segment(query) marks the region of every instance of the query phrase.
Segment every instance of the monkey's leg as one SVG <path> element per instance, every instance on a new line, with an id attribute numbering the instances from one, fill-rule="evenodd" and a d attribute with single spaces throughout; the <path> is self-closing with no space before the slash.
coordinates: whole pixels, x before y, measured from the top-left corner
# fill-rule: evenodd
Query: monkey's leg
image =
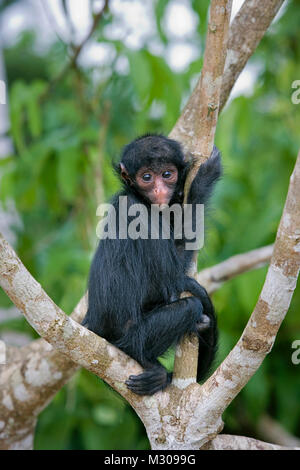
<path id="1" fill-rule="evenodd" d="M 171 345 L 177 342 L 185 333 L 197 332 L 197 325 L 201 323 L 203 317 L 202 313 L 203 309 L 201 301 L 195 297 L 191 297 L 178 300 L 162 307 L 157 308 L 146 314 L 144 319 L 139 328 L 130 331 L 137 336 L 141 346 L 138 351 L 127 349 L 128 354 L 137 359 L 145 369 L 145 372 L 137 376 L 130 376 L 126 383 L 129 389 L 137 394 L 144 395 L 151 395 L 164 388 L 171 382 L 171 374 L 168 374 L 165 368 L 157 361 L 157 357 L 161 356 Z M 137 339 L 131 336 L 131 345 L 137 344 Z"/>
<path id="2" fill-rule="evenodd" d="M 187 277 L 185 289 L 193 295 L 197 296 L 201 300 L 203 307 L 203 313 L 209 317 L 210 322 L 207 329 L 202 329 L 200 324 L 198 329 L 199 347 L 197 377 L 198 382 L 205 377 L 209 370 L 216 354 L 218 336 L 217 325 L 217 321 L 212 302 L 204 287 L 199 284 L 195 279 Z"/>
<path id="3" fill-rule="evenodd" d="M 205 288 L 199 284 L 196 280 L 187 276 L 186 275 L 184 289 L 201 300 L 203 307 L 203 313 L 209 316 L 209 318 L 214 318 L 215 314 L 214 312 L 214 308 L 210 298 Z"/>

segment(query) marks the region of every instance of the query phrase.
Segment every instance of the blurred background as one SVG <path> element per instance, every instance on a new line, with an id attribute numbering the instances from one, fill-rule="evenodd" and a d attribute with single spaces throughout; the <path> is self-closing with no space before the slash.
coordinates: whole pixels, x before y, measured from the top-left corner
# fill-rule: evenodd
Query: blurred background
<path id="1" fill-rule="evenodd" d="M 147 132 L 170 133 L 201 71 L 207 20 L 208 0 L 111 0 L 107 11 L 97 26 L 91 39 L 85 41 L 104 2 L 95 0 L 1 0 L 0 5 L 0 79 L 7 83 L 6 105 L 0 104 L 0 229 L 17 250 L 22 261 L 51 297 L 65 312 L 70 313 L 86 290 L 90 261 L 96 245 L 96 206 L 108 199 L 120 187 L 111 170 L 111 159 L 118 156 L 123 145 L 138 135 Z M 199 268 L 208 267 L 233 255 L 273 243 L 299 147 L 300 105 L 291 104 L 292 83 L 300 77 L 300 0 L 286 2 L 239 79 L 219 120 L 216 143 L 222 152 L 225 172 L 215 194 L 207 225 L 205 245 L 199 256 Z M 86 371 L 79 371 L 40 415 L 35 442 L 35 449 L 148 449 L 148 441 L 142 424 L 127 403 L 99 379 Z M 259 370 L 224 414 L 225 432 L 269 440 L 267 428 L 300 437 L 300 365 L 291 364 L 292 342 L 300 338 L 300 287 L 295 292 L 289 312 L 279 332 L 275 345 Z M 241 275 L 224 285 L 213 297 L 219 319 L 220 343 L 216 367 L 237 341 L 254 307 L 263 284 L 267 267 Z M 0 337 L 10 344 L 22 345 L 38 337 L 1 290 L 0 295 Z M 243 2 L 233 1 L 233 17 Z"/>

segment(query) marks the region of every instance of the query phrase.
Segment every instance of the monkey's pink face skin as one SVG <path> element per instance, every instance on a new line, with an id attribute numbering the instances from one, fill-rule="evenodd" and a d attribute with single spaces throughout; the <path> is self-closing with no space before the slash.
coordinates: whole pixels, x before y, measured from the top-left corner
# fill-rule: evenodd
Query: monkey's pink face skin
<path id="1" fill-rule="evenodd" d="M 171 164 L 167 164 L 160 167 L 158 171 L 151 168 L 143 167 L 136 173 L 136 182 L 142 194 L 153 204 L 169 204 L 174 192 L 178 178 L 178 171 L 175 165 Z"/>

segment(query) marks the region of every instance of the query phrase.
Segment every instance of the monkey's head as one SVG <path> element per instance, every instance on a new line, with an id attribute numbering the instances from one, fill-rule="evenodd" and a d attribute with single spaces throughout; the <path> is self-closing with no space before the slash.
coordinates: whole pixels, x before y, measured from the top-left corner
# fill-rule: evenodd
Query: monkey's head
<path id="1" fill-rule="evenodd" d="M 171 202 L 179 202 L 182 197 L 184 183 L 188 164 L 185 161 L 183 152 L 179 143 L 162 135 L 147 134 L 134 140 L 123 149 L 121 160 L 118 167 L 118 171 L 124 184 L 129 188 L 135 191 L 152 204 L 168 204 Z"/>

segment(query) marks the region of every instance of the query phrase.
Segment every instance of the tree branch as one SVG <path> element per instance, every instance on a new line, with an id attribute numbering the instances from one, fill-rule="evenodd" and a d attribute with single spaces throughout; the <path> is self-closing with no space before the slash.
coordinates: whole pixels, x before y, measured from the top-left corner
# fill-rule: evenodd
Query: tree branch
<path id="1" fill-rule="evenodd" d="M 230 30 L 226 63 L 222 82 L 222 86 L 220 102 L 220 110 L 222 110 L 238 77 L 260 42 L 283 3 L 285 0 L 246 0 L 235 17 Z"/>
<path id="2" fill-rule="evenodd" d="M 220 434 L 211 441 L 204 446 L 203 446 L 202 450 L 300 450 L 300 448 L 298 447 L 291 448 L 268 443 L 248 437 Z"/>
<path id="3" fill-rule="evenodd" d="M 36 420 L 39 414 L 48 404 L 56 394 L 70 379 L 80 367 L 55 349 L 43 339 L 39 339 L 22 348 L 7 348 L 7 364 L 0 367 L 0 414 L 3 422 L 7 423 L 5 430 L 5 437 L 0 438 L 0 449 L 32 448 Z M 272 251 L 272 246 L 270 246 L 232 257 L 220 264 L 204 270 L 198 274 L 199 281 L 211 292 L 220 287 L 222 282 L 249 269 L 254 269 L 270 259 Z M 14 389 L 24 387 L 24 375 L 21 371 L 26 371 L 25 377 L 35 377 L 34 384 L 25 382 L 25 386 L 28 392 L 26 400 L 21 401 L 22 413 L 17 413 L 20 404 L 14 395 Z M 71 316 L 77 322 L 81 322 L 86 312 L 86 297 L 82 297 Z M 8 379 L 8 377 L 14 377 L 13 387 Z M 10 402 L 11 406 L 7 407 Z"/>
<path id="4" fill-rule="evenodd" d="M 290 185 L 284 209 L 278 230 L 271 262 L 262 292 L 254 311 L 238 343 L 211 377 L 201 387 L 196 382 L 181 388 L 172 384 L 163 395 L 157 395 L 160 419 L 150 427 L 148 418 L 144 418 L 147 425 L 148 435 L 153 449 L 199 449 L 218 435 L 223 427 L 222 416 L 223 412 L 256 371 L 271 348 L 281 323 L 286 315 L 296 284 L 300 266 L 300 152 L 290 181 Z M 241 448 L 239 443 L 233 441 L 231 445 L 235 448 Z M 242 444 L 246 448 L 247 438 L 244 438 Z M 167 399 L 166 394 L 172 395 Z"/>
<path id="5" fill-rule="evenodd" d="M 219 112 L 222 110 L 239 75 L 254 52 L 263 36 L 283 3 L 284 0 L 245 0 L 240 10 L 234 19 L 230 28 L 229 34 L 227 55 L 222 82 L 220 101 Z M 185 147 L 189 148 L 191 138 L 193 138 L 194 130 L 194 124 L 197 119 L 201 100 L 200 92 L 201 82 L 201 76 L 183 111 L 171 133 L 172 138 L 182 142 Z"/>
<path id="6" fill-rule="evenodd" d="M 300 152 L 292 175 L 285 205 L 278 230 L 273 253 L 265 282 L 257 304 L 239 341 L 220 366 L 201 388 L 201 398 L 199 402 L 199 408 L 194 411 L 198 424 L 200 415 L 202 421 L 206 422 L 209 429 L 215 424 L 215 429 L 220 429 L 220 421 L 222 413 L 254 374 L 273 345 L 279 328 L 288 310 L 293 293 L 296 286 L 300 265 Z"/>
<path id="7" fill-rule="evenodd" d="M 224 282 L 229 280 L 245 272 L 259 268 L 270 261 L 273 251 L 273 245 L 269 245 L 264 247 L 241 254 L 235 255 L 216 265 L 200 271 L 197 275 L 197 281 L 206 288 L 207 291 L 211 294 L 220 288 Z"/>
<path id="8" fill-rule="evenodd" d="M 134 361 L 101 338 L 82 327 L 64 314 L 48 297 L 42 290 L 40 285 L 33 279 L 4 239 L 0 237 L 0 284 L 35 329 L 57 348 L 71 359 L 104 379 L 124 396 L 135 409 L 145 424 L 153 448 L 166 449 L 199 449 L 207 442 L 213 439 L 222 428 L 221 416 L 223 411 L 258 368 L 267 353 L 271 349 L 275 336 L 288 308 L 295 287 L 300 265 L 300 151 L 292 177 L 285 206 L 279 227 L 269 271 L 259 300 L 240 341 L 210 379 L 202 387 L 195 383 L 181 389 L 174 385 L 152 397 L 139 397 L 130 393 L 124 385 L 124 381 L 130 373 L 136 374 L 141 370 Z M 9 384 L 13 398 L 13 404 L 5 394 L 3 398 L 5 407 L 9 409 L 13 406 L 19 411 L 34 388 L 34 381 L 45 377 L 43 368 L 38 367 L 36 375 L 26 373 L 27 369 L 23 369 L 23 381 L 15 386 L 15 373 L 19 374 L 21 370 L 8 369 L 6 374 L 1 375 L 1 384 Z M 24 434 L 20 444 L 24 449 L 32 437 L 31 420 L 23 430 Z"/>
<path id="9" fill-rule="evenodd" d="M 0 284 L 3 289 L 38 333 L 57 350 L 62 353 L 71 361 L 87 369 L 104 380 L 124 397 L 135 410 L 143 422 L 148 424 L 148 432 L 159 426 L 160 418 L 158 411 L 158 402 L 155 398 L 146 396 L 142 397 L 131 393 L 124 383 L 130 375 L 137 375 L 142 372 L 141 366 L 128 356 L 102 338 L 88 330 L 66 315 L 48 296 L 42 289 L 40 285 L 30 274 L 23 265 L 12 248 L 0 234 Z M 50 400 L 51 394 L 49 389 L 53 383 L 55 391 L 69 379 L 66 369 L 67 365 L 65 358 L 61 364 L 62 372 L 53 381 L 52 374 L 55 370 L 55 363 L 53 370 L 46 361 L 40 360 L 40 350 L 37 355 L 22 365 L 18 362 L 8 365 L 0 376 L 0 390 L 3 395 L 2 402 L 7 413 L 7 421 L 1 421 L 1 448 L 31 448 L 35 422 L 32 418 L 36 417 L 41 410 L 37 407 L 38 398 L 37 393 L 41 392 L 39 382 L 45 379 L 46 393 Z M 9 419 L 9 412 L 19 413 L 24 408 L 27 414 L 20 430 L 17 419 L 15 429 L 13 421 Z M 32 416 L 28 416 L 28 409 L 32 406 Z M 21 434 L 13 437 L 18 428 Z M 163 394 L 159 393 L 157 398 L 163 398 Z M 61 379 L 60 385 L 54 381 Z M 72 368 L 71 375 L 77 369 Z M 55 362 L 60 359 L 55 355 Z M 41 346 L 34 344 L 32 348 Z M 48 347 L 43 344 L 42 348 Z"/>
<path id="10" fill-rule="evenodd" d="M 222 79 L 225 61 L 230 17 L 231 13 L 232 0 L 212 0 L 211 2 L 207 36 L 203 67 L 198 89 L 199 103 L 197 111 L 197 118 L 192 124 L 188 142 L 186 141 L 186 145 L 195 158 L 193 165 L 187 177 L 185 188 L 185 198 L 184 202 L 186 203 L 190 187 L 198 171 L 200 166 L 210 155 L 213 149 L 214 138 L 217 120 Z M 198 340 L 195 334 L 194 336 L 185 337 L 177 347 L 175 357 L 173 377 L 173 383 L 181 387 L 188 384 L 196 381 L 198 356 Z M 196 275 L 196 265 L 197 253 L 195 253 L 193 266 L 190 273 L 191 277 Z M 173 130 L 170 137 L 173 137 Z"/>
<path id="11" fill-rule="evenodd" d="M 296 437 L 291 434 L 278 422 L 267 415 L 260 416 L 257 426 L 257 432 L 258 436 L 262 438 L 272 442 L 278 445 L 290 447 L 298 447 L 300 450 L 300 439 Z"/>
<path id="12" fill-rule="evenodd" d="M 121 393 L 133 406 L 147 427 L 147 432 L 153 448 L 198 448 L 213 437 L 222 427 L 221 415 L 223 410 L 253 374 L 258 367 L 273 343 L 276 333 L 288 307 L 298 274 L 300 250 L 299 199 L 295 189 L 299 182 L 299 156 L 279 230 L 271 264 L 262 294 L 255 310 L 238 344 L 211 378 L 201 387 L 194 383 L 187 388 L 170 387 L 164 392 L 159 393 L 154 397 L 138 397 L 130 393 L 123 384 L 129 374 L 137 374 L 140 370 L 139 366 L 130 358 L 100 338 L 79 325 L 61 311 L 42 290 L 40 285 L 31 277 L 8 244 L 0 237 L 0 284 L 37 331 L 70 359 L 105 379 L 110 385 Z M 10 383 L 10 392 L 13 399 L 12 404 L 5 394 L 3 404 L 8 410 L 12 405 L 19 413 L 29 393 L 31 399 L 31 388 L 35 386 L 33 380 L 34 374 L 25 374 L 20 379 L 16 388 L 13 384 L 21 369 L 19 364 L 15 369 L 6 369 L 6 374 L 0 374 L 0 385 Z M 41 364 L 34 368 L 38 382 L 44 377 L 43 362 L 39 351 L 38 357 L 30 364 Z M 31 421 L 23 430 L 24 448 L 29 442 Z M 182 126 L 187 140 L 195 136 L 195 132 L 189 137 Z M 183 141 L 176 133 L 175 128 L 173 137 Z M 36 417 L 38 413 L 35 405 L 33 409 Z M 245 1 L 245 6 L 256 2 Z M 189 120 L 193 125 L 195 114 Z M 45 386 L 52 387 L 49 381 Z M 24 363 L 22 370 L 27 370 Z M 1 429 L 4 436 L 6 429 Z"/>
<path id="13" fill-rule="evenodd" d="M 0 285 L 32 326 L 45 340 L 75 363 L 89 370 L 105 380 L 131 403 L 140 399 L 128 390 L 124 383 L 130 374 L 136 375 L 141 372 L 141 368 L 135 361 L 100 337 L 88 330 L 66 315 L 48 296 L 43 290 L 41 286 L 30 274 L 23 265 L 10 245 L 9 245 L 0 234 Z"/>
<path id="14" fill-rule="evenodd" d="M 6 364 L 0 367 L 0 411 L 1 421 L 5 423 L 5 429 L 0 431 L 0 450 L 7 449 L 32 448 L 35 426 L 38 415 L 49 403 L 55 395 L 70 379 L 79 368 L 79 366 L 60 353 L 43 339 L 39 339 L 22 348 L 7 348 Z M 72 318 L 76 321 L 82 321 L 86 311 L 86 300 L 84 296 L 73 311 Z M 17 390 L 27 392 L 20 395 Z M 22 414 L 18 410 L 22 408 Z"/>

